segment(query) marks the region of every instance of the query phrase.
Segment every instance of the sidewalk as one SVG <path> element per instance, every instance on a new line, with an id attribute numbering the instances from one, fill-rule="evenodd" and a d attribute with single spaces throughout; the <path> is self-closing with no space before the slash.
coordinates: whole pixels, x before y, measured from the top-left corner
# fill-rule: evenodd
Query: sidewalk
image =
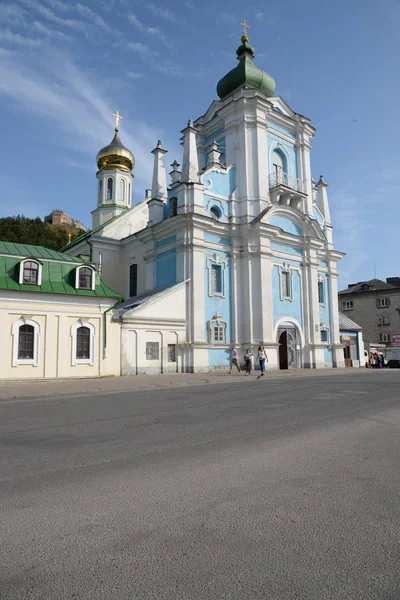
<path id="1" fill-rule="evenodd" d="M 175 374 L 126 376 L 122 377 L 94 378 L 22 380 L 0 382 L 0 401 L 16 399 L 44 398 L 53 398 L 98 394 L 112 394 L 124 392 L 177 387 L 185 387 L 199 385 L 248 382 L 257 379 L 259 372 L 253 372 L 250 377 L 245 377 L 244 372 L 230 375 L 226 372 L 217 372 L 190 374 L 185 373 Z M 260 379 L 260 383 L 275 380 L 302 377 L 330 376 L 359 374 L 367 369 L 299 369 L 286 371 L 273 371 L 267 372 L 264 378 Z"/>

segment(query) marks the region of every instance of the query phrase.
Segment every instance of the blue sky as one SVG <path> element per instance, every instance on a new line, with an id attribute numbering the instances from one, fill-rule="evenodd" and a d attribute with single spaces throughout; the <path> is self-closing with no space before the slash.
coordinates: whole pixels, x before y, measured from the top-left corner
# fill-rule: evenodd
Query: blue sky
<path id="1" fill-rule="evenodd" d="M 317 131 L 313 141 L 312 168 L 314 178 L 322 174 L 328 183 L 336 247 L 348 254 L 340 264 L 341 285 L 373 277 L 375 260 L 378 278 L 400 275 L 397 254 L 399 231 L 400 174 L 398 144 L 400 122 L 398 117 L 399 91 L 400 1 L 355 0 L 332 3 L 310 0 L 273 3 L 249 0 L 243 15 L 243 3 L 238 0 L 223 5 L 206 0 L 200 5 L 192 0 L 171 2 L 132 0 L 1 0 L 0 6 L 1 196 L 0 215 L 19 214 L 42 217 L 54 208 L 61 208 L 89 226 L 96 199 L 95 155 L 113 137 L 113 113 L 117 108 L 122 115 L 121 138 L 136 156 L 134 199 L 139 200 L 151 183 L 152 151 L 158 138 L 169 151 L 169 163 L 182 157 L 178 134 L 188 121 L 202 115 L 216 95 L 215 84 L 236 63 L 235 54 L 241 35 L 240 23 L 245 16 L 250 25 L 250 40 L 256 50 L 255 62 L 274 76 L 278 92 L 293 109 L 311 118 Z"/>

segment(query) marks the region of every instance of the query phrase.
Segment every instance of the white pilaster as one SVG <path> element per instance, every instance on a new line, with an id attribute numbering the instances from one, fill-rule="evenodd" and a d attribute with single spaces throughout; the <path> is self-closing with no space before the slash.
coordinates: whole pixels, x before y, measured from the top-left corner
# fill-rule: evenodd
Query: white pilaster
<path id="1" fill-rule="evenodd" d="M 190 119 L 187 127 L 181 132 L 184 136 L 183 146 L 184 146 L 182 166 L 182 181 L 186 183 L 199 183 L 199 167 L 197 149 L 197 142 L 196 138 L 198 130 L 193 125 L 193 123 Z"/>

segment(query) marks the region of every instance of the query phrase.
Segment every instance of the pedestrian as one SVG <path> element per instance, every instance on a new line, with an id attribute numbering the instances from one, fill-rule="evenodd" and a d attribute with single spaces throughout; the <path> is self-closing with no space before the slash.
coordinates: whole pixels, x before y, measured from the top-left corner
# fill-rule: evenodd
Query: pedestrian
<path id="1" fill-rule="evenodd" d="M 231 348 L 231 358 L 229 374 L 233 373 L 232 372 L 232 367 L 234 366 L 236 367 L 238 372 L 240 373 L 239 357 L 238 352 L 234 345 L 232 345 Z"/>
<path id="2" fill-rule="evenodd" d="M 268 362 L 268 358 L 263 344 L 260 344 L 258 348 L 258 357 L 260 368 L 260 373 L 259 377 L 260 377 L 264 376 L 265 368 L 265 363 Z"/>
<path id="3" fill-rule="evenodd" d="M 244 357 L 246 370 L 245 374 L 246 376 L 251 374 L 252 364 L 252 360 L 253 354 L 249 348 L 247 348 Z"/>

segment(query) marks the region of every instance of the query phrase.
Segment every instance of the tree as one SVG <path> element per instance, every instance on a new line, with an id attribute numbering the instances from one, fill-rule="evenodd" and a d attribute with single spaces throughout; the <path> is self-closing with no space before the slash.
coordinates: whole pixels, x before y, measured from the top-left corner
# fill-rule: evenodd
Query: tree
<path id="1" fill-rule="evenodd" d="M 59 250 L 67 244 L 69 239 L 69 232 L 71 235 L 71 241 L 83 233 L 82 229 L 77 229 L 72 226 L 66 225 L 57 226 L 44 222 L 38 217 L 34 219 L 27 218 L 22 215 L 0 218 L 0 241 L 10 242 L 43 246 L 55 250 Z"/>

